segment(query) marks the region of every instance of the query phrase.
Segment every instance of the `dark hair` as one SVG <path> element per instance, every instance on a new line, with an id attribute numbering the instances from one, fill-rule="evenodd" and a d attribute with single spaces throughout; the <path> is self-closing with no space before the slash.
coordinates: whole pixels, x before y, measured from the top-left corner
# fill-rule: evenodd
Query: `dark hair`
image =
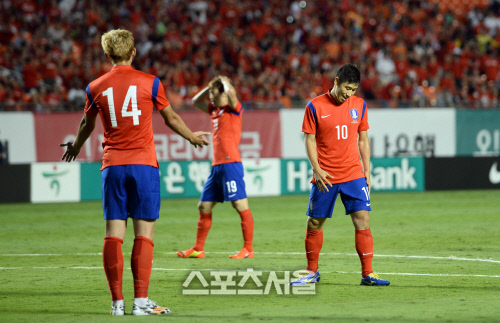
<path id="1" fill-rule="evenodd" d="M 357 66 L 353 64 L 348 63 L 341 66 L 337 72 L 336 76 L 339 80 L 339 85 L 346 82 L 348 83 L 352 83 L 359 84 L 360 82 L 360 72 Z"/>
<path id="2" fill-rule="evenodd" d="M 220 76 L 215 76 L 209 83 L 209 89 L 217 89 L 221 95 L 224 91 L 224 88 L 222 83 L 221 78 Z"/>

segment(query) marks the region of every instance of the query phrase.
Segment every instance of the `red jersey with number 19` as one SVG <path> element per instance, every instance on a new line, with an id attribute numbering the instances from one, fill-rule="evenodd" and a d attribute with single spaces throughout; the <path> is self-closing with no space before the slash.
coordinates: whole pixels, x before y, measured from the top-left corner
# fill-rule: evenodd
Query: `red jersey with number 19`
<path id="1" fill-rule="evenodd" d="M 368 118 L 366 104 L 364 100 L 355 96 L 352 96 L 340 105 L 335 102 L 330 93 L 331 89 L 329 92 L 315 98 L 308 103 L 305 109 L 305 113 L 302 128 L 302 132 L 315 135 L 319 166 L 335 178 L 327 178 L 333 184 L 342 183 L 357 179 L 364 177 L 357 141 L 358 137 L 358 132 L 369 130 Z M 314 176 L 312 182 L 315 183 Z"/>
<path id="2" fill-rule="evenodd" d="M 104 130 L 103 153 L 103 158 L 101 170 L 109 166 L 137 164 L 147 165 L 158 167 L 153 136 L 152 123 L 153 106 L 158 110 L 162 110 L 170 104 L 165 94 L 163 86 L 157 77 L 138 71 L 127 65 L 117 65 L 109 72 L 89 84 L 86 90 L 87 94 L 85 110 L 85 115 L 94 116 L 100 114 Z"/>
<path id="3" fill-rule="evenodd" d="M 212 103 L 209 104 L 208 111 L 211 116 L 213 135 L 213 150 L 214 152 L 212 165 L 216 165 L 237 162 L 241 162 L 240 154 L 238 148 L 241 139 L 242 117 L 243 109 L 242 104 L 238 101 L 236 107 L 232 108 L 228 105 L 219 108 L 214 107 Z"/>

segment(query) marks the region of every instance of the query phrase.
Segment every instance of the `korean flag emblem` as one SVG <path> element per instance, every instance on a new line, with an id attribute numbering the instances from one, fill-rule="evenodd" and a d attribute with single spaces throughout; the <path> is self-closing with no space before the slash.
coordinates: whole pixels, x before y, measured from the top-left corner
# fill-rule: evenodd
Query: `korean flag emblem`
<path id="1" fill-rule="evenodd" d="M 352 123 L 358 123 L 358 120 L 356 119 L 359 119 L 359 114 L 357 109 L 352 109 L 348 112 L 350 112 L 350 116 L 353 120 Z"/>

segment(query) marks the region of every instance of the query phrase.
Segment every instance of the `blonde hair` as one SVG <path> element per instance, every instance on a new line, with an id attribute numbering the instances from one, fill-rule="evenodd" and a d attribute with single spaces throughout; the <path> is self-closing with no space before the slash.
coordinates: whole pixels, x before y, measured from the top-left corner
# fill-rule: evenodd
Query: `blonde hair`
<path id="1" fill-rule="evenodd" d="M 108 56 L 113 63 L 117 63 L 123 61 L 128 61 L 131 57 L 134 47 L 134 39 L 132 34 L 129 30 L 115 29 L 117 30 L 112 30 L 102 35 L 101 42 L 104 51 Z"/>

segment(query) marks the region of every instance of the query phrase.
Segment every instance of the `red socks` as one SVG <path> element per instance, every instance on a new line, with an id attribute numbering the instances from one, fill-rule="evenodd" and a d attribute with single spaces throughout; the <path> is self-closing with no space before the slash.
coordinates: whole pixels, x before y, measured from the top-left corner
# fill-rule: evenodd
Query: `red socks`
<path id="1" fill-rule="evenodd" d="M 135 298 L 144 298 L 148 297 L 148 290 L 153 258 L 153 243 L 150 239 L 141 236 L 135 238 L 134 243 L 131 260 L 131 265 L 134 281 Z M 111 293 L 113 301 L 122 300 L 124 299 L 122 292 L 122 283 L 123 267 L 124 263 L 122 249 L 123 240 L 116 237 L 109 236 L 104 238 L 103 257 L 104 268 Z"/>
<path id="2" fill-rule="evenodd" d="M 307 270 L 314 273 L 318 272 L 318 265 L 319 255 L 322 247 L 323 241 L 323 233 L 322 229 L 316 230 L 307 229 L 305 241 L 305 245 L 307 261 L 308 265 L 307 266 Z"/>
<path id="3" fill-rule="evenodd" d="M 116 237 L 108 237 L 110 236 L 104 238 L 103 255 L 103 262 L 104 268 L 108 282 L 112 297 L 112 301 L 123 300 L 124 298 L 122 292 L 122 283 L 123 267 L 124 263 L 122 249 L 123 240 Z"/>
<path id="4" fill-rule="evenodd" d="M 205 213 L 199 212 L 199 218 L 197 228 L 196 242 L 193 249 L 197 251 L 203 251 L 205 242 L 212 223 L 212 213 Z M 241 224 L 243 234 L 244 244 L 244 248 L 251 252 L 253 249 L 252 243 L 253 239 L 253 233 L 254 227 L 253 218 L 250 209 L 240 212 Z"/>
<path id="5" fill-rule="evenodd" d="M 211 227 L 212 221 L 212 213 L 205 213 L 199 212 L 199 218 L 197 228 L 196 242 L 193 248 L 197 251 L 203 251 L 206 238 Z"/>
<path id="6" fill-rule="evenodd" d="M 370 229 L 360 230 L 355 230 L 355 246 L 361 262 L 362 270 L 362 276 L 363 278 L 374 271 L 372 269 L 373 249 L 373 240 Z"/>
<path id="7" fill-rule="evenodd" d="M 253 250 L 253 234 L 254 226 L 253 217 L 251 212 L 250 209 L 248 209 L 241 212 L 239 212 L 241 220 L 241 226 L 243 235 L 244 243 L 244 248 L 248 250 L 246 251 L 252 252 Z"/>
<path id="8" fill-rule="evenodd" d="M 370 229 L 364 230 L 355 230 L 355 246 L 361 262 L 362 268 L 362 276 L 364 277 L 373 272 L 372 268 L 373 250 L 373 240 Z M 322 229 L 316 230 L 307 229 L 305 241 L 305 245 L 307 261 L 307 270 L 314 273 L 318 272 L 318 261 L 323 242 L 323 234 Z"/>
<path id="9" fill-rule="evenodd" d="M 153 257 L 153 249 L 154 245 L 151 240 L 143 236 L 139 236 L 134 239 L 134 244 L 132 252 L 131 263 L 131 267 L 134 280 L 134 290 L 135 298 L 148 298 L 148 290 L 152 267 Z"/>

